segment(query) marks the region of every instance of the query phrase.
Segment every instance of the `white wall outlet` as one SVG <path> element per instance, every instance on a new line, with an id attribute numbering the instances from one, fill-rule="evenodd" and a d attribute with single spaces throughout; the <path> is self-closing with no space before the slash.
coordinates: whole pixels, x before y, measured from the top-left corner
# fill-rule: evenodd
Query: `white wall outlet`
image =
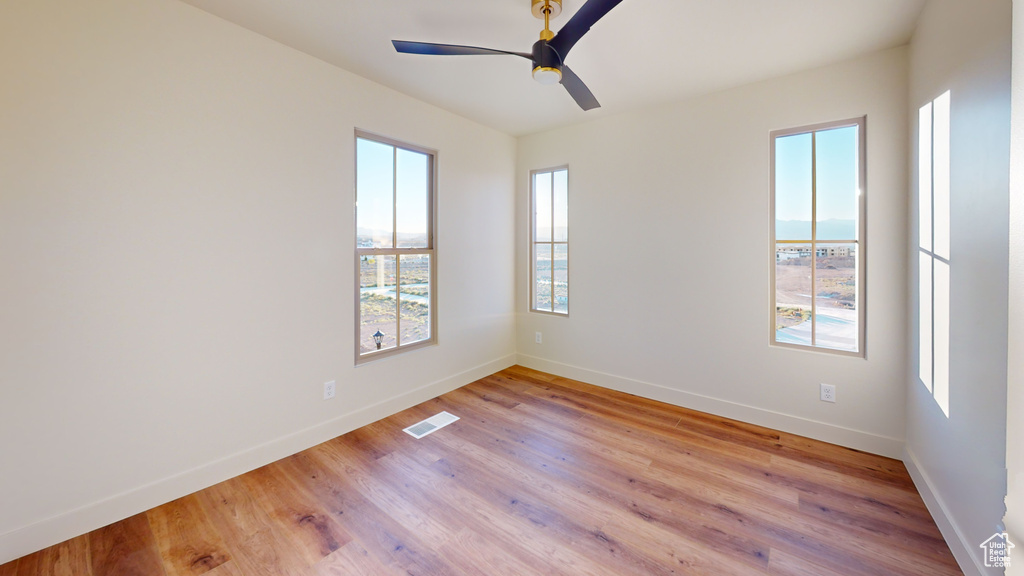
<path id="1" fill-rule="evenodd" d="M 822 383 L 820 386 L 820 401 L 835 403 L 836 401 L 836 386 L 834 385 Z"/>
<path id="2" fill-rule="evenodd" d="M 336 384 L 334 380 L 324 383 L 324 400 L 331 399 L 335 397 L 336 389 Z"/>
<path id="3" fill-rule="evenodd" d="M 538 331 L 536 332 L 535 333 L 535 343 L 538 344 L 542 344 L 543 339 L 542 338 L 542 332 Z"/>

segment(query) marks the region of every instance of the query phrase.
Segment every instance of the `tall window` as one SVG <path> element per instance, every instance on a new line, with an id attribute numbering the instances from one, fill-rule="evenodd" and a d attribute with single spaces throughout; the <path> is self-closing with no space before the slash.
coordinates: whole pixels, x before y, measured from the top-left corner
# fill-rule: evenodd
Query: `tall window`
<path id="1" fill-rule="evenodd" d="M 435 259 L 433 225 L 435 154 L 428 150 L 363 133 L 356 133 L 357 316 L 357 361 L 415 346 L 434 342 L 434 278 Z"/>
<path id="2" fill-rule="evenodd" d="M 947 92 L 919 109 L 918 207 L 919 225 L 919 378 L 945 414 L 949 416 L 949 367 L 950 247 L 950 120 L 951 93 Z"/>
<path id="3" fill-rule="evenodd" d="M 531 259 L 532 265 L 531 310 L 566 315 L 568 310 L 568 168 L 562 167 L 531 172 L 531 205 L 532 209 L 531 232 Z"/>
<path id="4" fill-rule="evenodd" d="M 844 354 L 864 356 L 865 317 L 864 294 L 865 118 L 772 132 L 772 281 L 774 300 L 771 335 L 773 344 L 826 350 Z"/>

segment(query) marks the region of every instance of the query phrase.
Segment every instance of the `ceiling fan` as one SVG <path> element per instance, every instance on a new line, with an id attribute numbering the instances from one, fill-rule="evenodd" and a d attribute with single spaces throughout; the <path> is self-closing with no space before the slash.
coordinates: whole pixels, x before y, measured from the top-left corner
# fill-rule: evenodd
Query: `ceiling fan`
<path id="1" fill-rule="evenodd" d="M 587 86 L 564 62 L 570 50 L 591 27 L 623 0 L 588 0 L 556 34 L 549 29 L 549 20 L 561 14 L 562 0 L 531 0 L 533 16 L 544 19 L 545 27 L 540 34 L 540 39 L 533 45 L 531 53 L 517 52 L 478 47 L 394 40 L 392 42 L 397 51 L 403 53 L 434 55 L 514 55 L 530 60 L 533 65 L 533 78 L 542 84 L 561 83 L 580 107 L 585 111 L 601 106 Z"/>

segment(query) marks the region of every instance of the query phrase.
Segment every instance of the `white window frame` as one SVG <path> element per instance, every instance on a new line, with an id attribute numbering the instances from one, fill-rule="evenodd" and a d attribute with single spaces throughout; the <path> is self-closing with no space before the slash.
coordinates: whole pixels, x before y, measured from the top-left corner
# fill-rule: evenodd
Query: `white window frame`
<path id="1" fill-rule="evenodd" d="M 550 211 L 552 216 L 551 240 L 543 242 L 536 241 L 536 216 L 537 212 L 535 182 L 537 175 L 548 173 L 552 175 L 560 171 L 565 171 L 567 184 L 566 197 L 566 211 L 568 215 L 569 193 L 569 165 L 563 165 L 554 167 L 534 170 L 530 171 L 530 212 L 529 241 L 530 245 L 529 256 L 530 281 L 529 298 L 529 311 L 561 317 L 569 317 L 569 308 L 571 283 L 569 282 L 570 268 L 569 262 L 570 256 L 570 236 L 567 225 L 566 241 L 554 241 L 554 196 L 552 192 L 552 206 Z M 537 245 L 550 245 L 552 256 L 556 245 L 564 245 L 566 249 L 566 303 L 564 312 L 555 310 L 555 300 L 553 258 L 552 265 L 551 309 L 541 309 L 536 307 L 536 251 Z"/>
<path id="2" fill-rule="evenodd" d="M 797 349 L 866 359 L 867 309 L 867 153 L 866 115 L 858 118 L 822 123 L 794 128 L 772 131 L 770 135 L 770 270 L 770 345 L 774 347 Z M 776 317 L 777 311 L 776 282 L 776 255 L 778 243 L 811 244 L 811 255 L 817 255 L 817 221 L 816 202 L 817 194 L 815 133 L 854 126 L 858 126 L 858 176 L 859 182 L 857 239 L 850 241 L 822 240 L 821 244 L 854 244 L 858 255 L 856 273 L 858 348 L 855 352 L 814 345 L 812 328 L 812 345 L 776 341 Z M 776 239 L 776 142 L 777 138 L 812 133 L 812 209 L 811 213 L 812 235 L 809 240 L 780 241 Z M 812 256 L 812 293 L 816 284 L 815 271 L 816 256 Z M 812 294 L 811 322 L 815 322 L 815 298 Z"/>
<path id="3" fill-rule="evenodd" d="M 397 140 L 362 130 L 356 129 L 354 140 L 355 170 L 353 218 L 354 222 L 355 270 L 355 295 L 354 299 L 355 313 L 355 363 L 359 364 L 434 345 L 437 341 L 437 252 L 435 242 L 436 232 L 438 151 Z M 427 248 L 397 248 L 397 225 L 392 226 L 392 248 L 360 248 L 358 244 L 358 143 L 360 139 L 367 140 L 390 146 L 397 150 L 402 149 L 428 156 L 428 194 L 427 207 L 428 213 Z M 401 283 L 400 269 L 401 255 L 425 254 L 430 256 L 429 291 L 429 315 L 430 333 L 429 338 L 408 344 L 401 344 L 401 290 L 396 290 L 396 347 L 362 352 L 361 347 L 361 273 L 360 264 L 362 256 L 396 256 L 396 289 Z M 397 218 L 397 197 L 392 204 L 393 218 Z"/>

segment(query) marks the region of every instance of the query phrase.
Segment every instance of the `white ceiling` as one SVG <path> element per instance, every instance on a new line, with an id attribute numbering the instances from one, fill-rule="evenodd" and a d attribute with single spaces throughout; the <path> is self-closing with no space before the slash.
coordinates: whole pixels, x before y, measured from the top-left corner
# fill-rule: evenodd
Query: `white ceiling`
<path id="1" fill-rule="evenodd" d="M 574 47 L 566 62 L 593 91 L 603 107 L 583 113 L 561 86 L 542 86 L 532 80 L 529 61 L 511 56 L 422 56 L 396 53 L 390 39 L 470 45 L 528 53 L 544 24 L 532 16 L 528 0 L 181 0 L 206 11 L 364 77 L 483 124 L 517 136 L 643 107 L 673 101 L 836 62 L 908 42 L 926 0 L 625 0 L 611 11 Z M 564 12 L 550 25 L 556 32 L 585 1 L 564 0 Z"/>

